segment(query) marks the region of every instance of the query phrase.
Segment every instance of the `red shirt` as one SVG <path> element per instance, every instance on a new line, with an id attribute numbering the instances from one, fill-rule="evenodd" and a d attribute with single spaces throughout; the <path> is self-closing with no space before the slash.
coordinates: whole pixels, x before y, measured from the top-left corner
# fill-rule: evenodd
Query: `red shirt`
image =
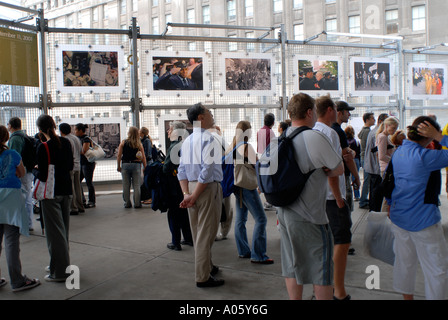
<path id="1" fill-rule="evenodd" d="M 266 147 L 270 144 L 271 138 L 275 138 L 275 134 L 273 130 L 269 127 L 265 125 L 257 132 L 257 152 L 261 154 L 265 151 Z"/>

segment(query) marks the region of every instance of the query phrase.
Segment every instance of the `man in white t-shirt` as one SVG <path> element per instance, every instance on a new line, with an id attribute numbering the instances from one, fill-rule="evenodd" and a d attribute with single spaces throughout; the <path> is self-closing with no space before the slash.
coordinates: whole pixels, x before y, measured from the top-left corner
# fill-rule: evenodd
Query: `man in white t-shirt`
<path id="1" fill-rule="evenodd" d="M 315 130 L 306 130 L 293 139 L 296 160 L 303 174 L 315 169 L 308 179 L 303 190 L 297 199 L 290 205 L 278 208 L 278 215 L 281 237 L 282 267 L 282 274 L 285 278 L 286 286 L 290 299 L 302 299 L 303 284 L 313 284 L 316 299 L 333 299 L 333 263 L 332 259 L 333 245 L 333 238 L 326 213 L 327 181 L 327 176 L 337 176 L 343 173 L 343 164 L 341 155 L 332 146 L 328 138 L 320 132 Z M 317 118 L 314 99 L 304 93 L 293 96 L 288 106 L 288 112 L 292 121 L 292 125 L 285 134 L 290 135 L 297 127 L 305 126 L 313 128 Z"/>
<path id="2" fill-rule="evenodd" d="M 334 254 L 333 258 L 334 264 L 334 281 L 335 285 L 334 300 L 350 300 L 351 296 L 346 293 L 344 285 L 348 251 L 351 243 L 351 224 L 352 226 L 350 211 L 346 199 L 346 183 L 344 175 L 336 177 L 328 177 L 329 187 L 326 204 L 326 211 L 334 239 Z M 339 137 L 336 131 L 330 127 L 336 121 L 337 115 L 337 110 L 335 104 L 329 95 L 316 98 L 316 105 L 318 120 L 313 128 L 323 133 L 329 138 L 334 149 L 342 156 L 342 150 Z"/>

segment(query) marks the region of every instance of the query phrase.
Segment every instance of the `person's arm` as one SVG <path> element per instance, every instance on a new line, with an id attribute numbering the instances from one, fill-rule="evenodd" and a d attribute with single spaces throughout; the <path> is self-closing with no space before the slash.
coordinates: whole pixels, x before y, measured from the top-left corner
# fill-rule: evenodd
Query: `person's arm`
<path id="1" fill-rule="evenodd" d="M 358 171 L 354 159 L 352 150 L 350 148 L 346 148 L 342 150 L 344 161 L 351 174 L 352 174 L 355 180 L 352 184 L 356 184 L 359 187 L 361 185 Z"/>
<path id="2" fill-rule="evenodd" d="M 123 152 L 123 149 L 124 141 L 122 141 L 119 146 L 117 156 L 117 171 L 120 172 L 121 172 L 121 160 Z"/>
<path id="3" fill-rule="evenodd" d="M 336 201 L 339 208 L 343 208 L 345 205 L 345 203 L 340 190 L 339 183 L 339 177 L 340 175 L 336 176 L 334 176 L 328 177 L 328 182 L 331 189 L 334 197 Z"/>
<path id="4" fill-rule="evenodd" d="M 144 151 L 143 145 L 140 146 L 140 151 L 142 154 L 143 155 L 142 158 L 143 167 L 146 168 L 147 162 L 146 164 L 146 159 Z"/>
<path id="5" fill-rule="evenodd" d="M 16 168 L 16 175 L 18 178 L 22 178 L 26 173 L 26 170 L 24 166 L 22 161 L 21 160 L 19 164 Z"/>
<path id="6" fill-rule="evenodd" d="M 387 140 L 387 136 L 380 134 L 378 137 L 378 145 L 377 143 L 378 149 L 378 158 L 379 160 L 387 163 L 390 161 L 391 157 L 391 156 L 388 155 L 387 150 L 387 144 L 388 146 Z"/>
<path id="7" fill-rule="evenodd" d="M 81 153 L 82 155 L 86 155 L 85 154 L 89 149 L 90 147 L 90 143 L 88 142 L 83 142 Z"/>

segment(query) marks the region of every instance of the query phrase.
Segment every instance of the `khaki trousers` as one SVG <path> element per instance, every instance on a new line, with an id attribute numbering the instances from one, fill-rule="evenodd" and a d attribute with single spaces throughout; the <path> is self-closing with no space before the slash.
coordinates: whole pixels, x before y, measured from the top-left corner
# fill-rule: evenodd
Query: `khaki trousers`
<path id="1" fill-rule="evenodd" d="M 206 188 L 197 200 L 195 204 L 192 208 L 188 208 L 190 222 L 195 252 L 195 276 L 196 282 L 204 282 L 208 280 L 213 266 L 211 255 L 211 249 L 214 242 L 218 229 L 221 215 L 222 205 L 222 191 L 220 183 L 216 182 L 211 182 Z M 189 182 L 189 189 L 192 193 L 198 182 Z"/>
<path id="2" fill-rule="evenodd" d="M 80 171 L 71 171 L 70 173 L 72 181 L 73 198 L 71 204 L 70 208 L 71 212 L 77 212 L 80 210 L 84 210 L 83 202 L 81 193 L 82 193 L 81 183 L 80 178 Z"/>

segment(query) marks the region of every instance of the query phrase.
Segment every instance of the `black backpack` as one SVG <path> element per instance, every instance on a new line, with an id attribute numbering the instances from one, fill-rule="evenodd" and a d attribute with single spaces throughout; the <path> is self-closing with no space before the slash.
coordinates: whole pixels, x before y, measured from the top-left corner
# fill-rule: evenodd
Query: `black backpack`
<path id="1" fill-rule="evenodd" d="M 275 206 L 281 207 L 289 205 L 297 199 L 302 191 L 305 184 L 309 177 L 315 171 L 312 170 L 306 174 L 302 173 L 298 164 L 295 158 L 295 153 L 292 139 L 305 130 L 312 130 L 309 127 L 303 126 L 293 131 L 288 137 L 285 131 L 278 139 L 278 144 L 273 141 L 268 145 L 264 153 L 256 164 L 256 169 L 258 184 L 260 189 L 264 194 L 267 202 Z"/>
<path id="2" fill-rule="evenodd" d="M 25 134 L 21 134 L 24 140 L 24 146 L 21 154 L 22 158 L 22 161 L 27 171 L 27 172 L 31 172 L 36 165 L 37 163 L 37 139 L 34 138 Z"/>

